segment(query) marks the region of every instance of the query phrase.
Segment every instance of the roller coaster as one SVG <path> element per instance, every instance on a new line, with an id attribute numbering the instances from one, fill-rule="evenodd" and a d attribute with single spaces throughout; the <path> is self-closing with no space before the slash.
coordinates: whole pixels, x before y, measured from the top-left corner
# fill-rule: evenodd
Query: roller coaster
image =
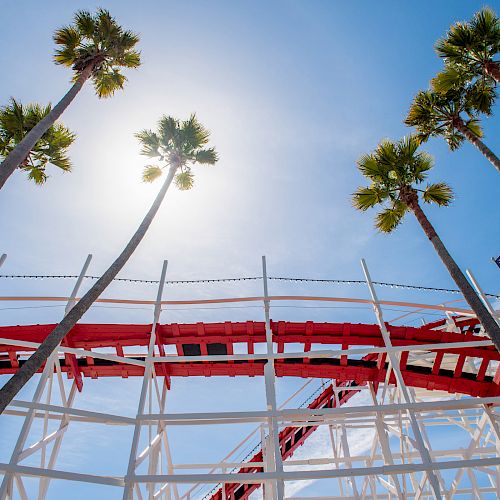
<path id="1" fill-rule="evenodd" d="M 15 399 L 0 419 L 20 419 L 22 424 L 6 462 L 0 464 L 3 476 L 0 498 L 49 498 L 51 482 L 74 481 L 112 487 L 117 498 L 244 500 L 262 495 L 265 499 L 404 498 L 498 498 L 500 494 L 500 432 L 497 409 L 500 402 L 500 355 L 472 313 L 458 303 L 428 304 L 379 299 L 365 263 L 363 267 L 370 298 L 268 294 L 265 260 L 263 271 L 264 293 L 260 296 L 178 300 L 162 300 L 166 274 L 159 280 L 157 300 L 99 298 L 102 304 L 144 304 L 154 308 L 152 324 L 77 324 L 43 367 L 30 399 Z M 264 377 L 266 410 L 172 413 L 166 409 L 167 396 L 178 377 Z M 105 426 L 111 434 L 116 427 L 131 429 L 128 469 L 118 476 L 69 471 L 57 467 L 57 460 L 67 429 L 75 423 Z M 220 462 L 177 464 L 168 437 L 170 427 L 244 424 L 254 424 L 258 442 L 239 461 L 232 457 L 253 441 L 248 436 Z M 84 396 L 86 379 L 139 377 L 141 388 L 136 416 L 75 408 L 76 394 Z M 374 310 L 376 323 L 271 320 L 272 305 L 281 302 L 361 303 Z M 263 320 L 183 323 L 159 323 L 161 309 L 178 304 L 206 304 L 251 303 L 262 304 Z M 0 375 L 13 375 L 56 325 L 48 324 L 0 326 Z M 303 379 L 305 384 L 297 393 L 303 395 L 312 380 L 321 384 L 302 406 L 277 406 L 276 378 Z M 386 305 L 418 313 L 427 309 L 442 316 L 421 326 L 397 325 L 384 321 L 383 310 Z M 1 302 L 60 302 L 71 308 L 87 268 L 83 269 L 71 296 L 1 296 Z M 289 485 L 323 480 L 331 483 L 330 496 L 295 496 Z M 322 428 L 330 450 L 325 456 L 307 457 L 307 443 Z M 352 439 L 364 429 L 371 432 L 364 450 L 355 451 Z M 457 437 L 444 444 L 439 437 L 446 431 Z M 478 292 L 495 314 L 486 296 L 478 287 Z M 186 469 L 206 471 L 201 473 L 181 473 Z M 56 402 L 53 385 L 61 390 Z"/>

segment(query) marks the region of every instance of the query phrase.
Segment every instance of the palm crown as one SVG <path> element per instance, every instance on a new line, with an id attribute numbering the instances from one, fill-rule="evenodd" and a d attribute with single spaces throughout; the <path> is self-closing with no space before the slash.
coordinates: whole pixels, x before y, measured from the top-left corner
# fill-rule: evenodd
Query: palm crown
<path id="1" fill-rule="evenodd" d="M 484 8 L 476 13 L 471 21 L 466 23 L 458 22 L 450 28 L 446 36 L 436 43 L 436 53 L 445 60 L 446 66 L 445 71 L 436 79 L 440 90 L 447 90 L 456 84 L 478 77 L 491 80 L 491 68 L 498 68 L 498 63 L 494 59 L 500 48 L 500 20 L 491 8 Z"/>
<path id="2" fill-rule="evenodd" d="M 383 208 L 376 216 L 375 225 L 381 232 L 391 232 L 399 225 L 406 213 L 413 203 L 418 203 L 419 192 L 424 202 L 447 206 L 452 200 L 453 196 L 451 188 L 444 183 L 429 184 L 423 189 L 418 188 L 426 179 L 429 171 L 433 166 L 433 159 L 427 152 L 418 152 L 419 142 L 415 136 L 408 136 L 396 142 L 385 140 L 381 142 L 374 152 L 362 156 L 357 163 L 358 168 L 365 177 L 371 181 L 370 187 L 359 187 L 352 197 L 353 206 L 363 212 L 380 204 Z"/>
<path id="3" fill-rule="evenodd" d="M 144 130 L 135 135 L 142 145 L 141 154 L 152 158 L 156 158 L 163 163 L 162 167 L 155 165 L 149 165 L 144 168 L 142 179 L 146 182 L 152 182 L 162 174 L 162 170 L 167 167 L 174 168 L 176 172 L 175 181 L 178 188 L 182 190 L 188 190 L 193 186 L 194 175 L 190 166 L 196 163 L 214 165 L 218 159 L 218 155 L 213 147 L 209 148 L 203 148 L 208 144 L 210 132 L 201 125 L 193 113 L 188 120 L 181 121 L 169 116 L 164 115 L 158 122 L 158 131 Z"/>
<path id="4" fill-rule="evenodd" d="M 28 178 L 41 185 L 47 180 L 46 165 L 51 164 L 65 171 L 71 171 L 71 164 L 67 154 L 67 150 L 76 137 L 68 128 L 61 124 L 56 123 L 49 128 L 36 143 L 19 167 L 28 173 Z M 37 104 L 29 104 L 24 106 L 12 98 L 9 104 L 0 110 L 0 156 L 6 157 L 31 129 L 45 116 L 52 110 L 50 105 L 43 107 Z"/>
<path id="5" fill-rule="evenodd" d="M 121 73 L 120 68 L 137 68 L 140 64 L 140 53 L 134 49 L 139 40 L 138 35 L 119 26 L 116 21 L 106 9 L 99 9 L 95 15 L 87 11 L 78 11 L 74 17 L 74 24 L 58 29 L 54 34 L 54 42 L 61 47 L 56 52 L 54 57 L 55 63 L 71 67 L 75 72 L 75 81 L 79 77 L 82 71 L 90 66 L 92 70 L 91 76 L 97 95 L 102 98 L 112 96 L 116 90 L 122 89 L 127 78 Z"/>
<path id="6" fill-rule="evenodd" d="M 491 108 L 494 98 L 493 89 L 489 86 L 480 92 L 476 89 L 453 89 L 444 94 L 430 90 L 417 92 L 404 123 L 417 128 L 417 138 L 422 142 L 433 136 L 443 136 L 452 150 L 457 149 L 465 139 L 463 133 L 458 130 L 457 126 L 462 124 L 478 137 L 482 137 L 482 132 L 476 112 L 480 111 L 486 114 L 491 114 Z M 466 114 L 466 119 L 462 119 L 461 113 Z"/>

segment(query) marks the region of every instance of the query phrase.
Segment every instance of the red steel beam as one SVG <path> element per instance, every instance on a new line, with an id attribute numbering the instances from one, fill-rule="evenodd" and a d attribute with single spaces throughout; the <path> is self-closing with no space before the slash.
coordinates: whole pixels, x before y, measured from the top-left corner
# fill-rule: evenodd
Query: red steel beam
<path id="1" fill-rule="evenodd" d="M 248 321 L 237 323 L 166 324 L 157 326 L 158 345 L 163 349 L 175 345 L 178 355 L 193 356 L 193 362 L 157 363 L 158 373 L 167 376 L 262 376 L 264 360 L 229 362 L 195 362 L 196 354 L 227 354 L 233 352 L 236 344 L 245 345 L 248 353 L 254 352 L 255 344 L 265 343 L 265 323 Z M 498 394 L 498 384 L 485 375 L 491 361 L 500 361 L 500 355 L 492 345 L 472 348 L 453 348 L 437 351 L 432 369 L 407 365 L 407 351 L 402 354 L 401 370 L 406 383 L 411 386 L 479 396 L 489 396 Z M 342 323 L 286 322 L 271 322 L 273 337 L 280 353 L 288 343 L 302 344 L 304 351 L 310 350 L 313 344 L 335 346 L 345 349 L 358 346 L 384 346 L 378 325 Z M 387 366 L 383 356 L 378 362 L 358 359 L 344 355 L 339 358 L 300 358 L 275 360 L 276 375 L 309 378 L 325 378 L 362 383 L 371 381 L 377 384 L 384 381 Z M 106 347 L 115 349 L 117 355 L 123 356 L 124 350 L 134 349 L 135 355 L 127 355 L 143 359 L 148 342 L 151 324 L 77 324 L 65 339 L 67 345 L 88 350 Z M 443 323 L 416 327 L 387 326 L 394 346 L 413 346 L 488 339 L 477 335 L 477 320 L 469 320 L 460 323 L 461 333 L 437 329 Z M 144 367 L 109 361 L 97 358 L 68 356 L 60 359 L 62 371 L 73 377 L 142 376 Z M 0 326 L 0 338 L 41 343 L 55 325 Z M 0 339 L 0 374 L 13 374 L 32 349 L 2 344 Z M 440 367 L 444 355 L 458 354 L 459 362 L 454 370 L 445 370 Z M 464 371 L 463 364 L 467 356 L 480 360 L 480 369 L 474 374 Z"/>
<path id="2" fill-rule="evenodd" d="M 236 322 L 156 325 L 158 353 L 163 356 L 167 346 L 175 346 L 178 355 L 194 357 L 192 362 L 156 364 L 157 373 L 166 376 L 263 376 L 264 360 L 197 362 L 196 356 L 202 354 L 232 354 L 237 343 L 247 345 L 247 352 L 252 355 L 256 344 L 264 344 L 266 340 L 264 322 Z M 402 351 L 400 367 L 405 383 L 409 386 L 486 397 L 500 394 L 500 371 L 493 377 L 485 375 L 491 361 L 500 361 L 500 355 L 493 346 L 437 349 L 432 368 L 408 364 L 408 351 Z M 337 358 L 307 358 L 279 359 L 275 361 L 276 375 L 312 378 L 327 378 L 336 380 L 338 385 L 347 389 L 339 395 L 339 404 L 346 403 L 358 390 L 354 388 L 372 381 L 376 387 L 385 380 L 388 367 L 385 354 L 370 354 L 361 359 L 344 355 Z M 305 353 L 314 345 L 340 346 L 343 350 L 358 346 L 369 347 L 383 347 L 384 343 L 378 325 L 343 323 L 287 322 L 271 322 L 273 342 L 277 344 L 278 352 L 284 352 L 286 344 L 302 344 Z M 65 339 L 65 345 L 88 350 L 100 348 L 114 348 L 118 356 L 124 356 L 124 349 L 142 351 L 128 356 L 143 359 L 152 326 L 147 324 L 77 324 Z M 445 320 L 418 327 L 386 325 L 394 346 L 413 346 L 489 339 L 478 335 L 478 324 L 476 319 L 456 320 L 454 333 L 447 331 Z M 83 356 L 66 355 L 60 359 L 61 369 L 81 382 L 82 377 L 96 378 L 106 376 L 143 376 L 143 367 Z M 0 338 L 41 343 L 56 325 L 0 326 Z M 280 446 L 283 459 L 288 458 L 315 430 L 316 426 L 302 427 L 286 427 L 279 434 Z M 0 339 L 0 374 L 14 373 L 33 349 L 2 344 Z M 226 484 L 226 497 L 231 500 L 246 499 L 259 485 Z M 310 408 L 334 407 L 336 403 L 331 385 L 311 403 Z M 250 463 L 262 461 L 262 451 L 258 452 L 238 470 L 244 472 L 257 472 L 263 469 Z M 457 362 L 452 370 L 443 369 L 441 365 L 445 355 L 457 355 Z M 464 369 L 467 356 L 479 360 L 477 373 L 473 373 Z M 212 496 L 212 500 L 220 500 L 223 492 L 219 489 Z M 392 375 L 389 383 L 396 383 Z"/>
<path id="3" fill-rule="evenodd" d="M 290 426 L 283 429 L 279 434 L 279 443 L 282 459 L 285 460 L 293 455 L 293 454 L 319 426 L 295 427 Z M 225 485 L 226 500 L 247 500 L 250 495 L 262 485 L 255 483 L 251 484 L 229 483 Z M 337 402 L 332 385 L 329 385 L 321 394 L 308 405 L 308 409 L 337 408 Z M 263 467 L 259 466 L 253 466 L 252 462 L 263 462 L 263 456 L 261 448 L 236 472 L 241 473 L 250 473 L 263 472 Z M 346 391 L 341 391 L 338 395 L 338 399 L 339 405 L 343 405 L 360 390 L 354 388 L 358 385 L 353 382 L 343 382 L 337 387 L 345 387 Z M 211 494 L 210 500 L 222 500 L 222 486 L 219 486 L 215 492 Z"/>

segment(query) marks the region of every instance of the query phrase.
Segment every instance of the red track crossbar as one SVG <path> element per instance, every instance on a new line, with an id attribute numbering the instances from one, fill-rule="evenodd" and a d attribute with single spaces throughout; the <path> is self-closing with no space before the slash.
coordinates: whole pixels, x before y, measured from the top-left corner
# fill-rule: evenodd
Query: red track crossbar
<path id="1" fill-rule="evenodd" d="M 256 344 L 265 344 L 266 340 L 264 322 L 236 322 L 156 325 L 157 354 L 164 356 L 168 346 L 174 346 L 178 356 L 192 356 L 193 361 L 156 364 L 156 374 L 168 376 L 262 376 L 265 360 L 196 361 L 196 355 L 233 355 L 235 345 L 245 345 L 247 354 L 254 354 Z M 409 352 L 402 349 L 400 367 L 405 383 L 409 386 L 484 397 L 500 395 L 500 370 L 493 377 L 486 374 L 491 361 L 500 361 L 500 355 L 492 345 L 476 347 L 424 348 L 428 352 L 435 352 L 432 368 L 408 364 Z M 347 388 L 339 394 L 339 404 L 344 404 L 359 390 L 355 388 L 372 381 L 376 386 L 385 380 L 387 371 L 386 354 L 372 353 L 361 358 L 344 354 L 337 358 L 292 358 L 275 360 L 276 375 L 309 378 L 336 379 L 337 386 Z M 315 345 L 344 350 L 357 347 L 383 347 L 384 343 L 378 326 L 370 324 L 295 322 L 271 322 L 272 334 L 278 353 L 283 353 L 287 344 L 301 345 L 305 354 Z M 144 359 L 152 324 L 77 324 L 65 339 L 64 345 L 91 351 L 100 348 L 113 348 L 117 356 Z M 456 332 L 447 331 L 444 320 L 419 327 L 394 326 L 387 324 L 393 346 L 423 346 L 489 339 L 478 335 L 478 323 L 474 318 L 456 322 Z M 67 353 L 60 357 L 61 369 L 82 388 L 83 378 L 142 376 L 145 369 L 141 366 Z M 2 343 L 2 339 L 13 341 L 41 343 L 56 325 L 0 326 L 0 374 L 13 374 L 34 349 Z M 317 427 L 286 427 L 278 435 L 283 459 L 290 457 L 305 441 Z M 226 498 L 233 500 L 246 499 L 260 484 L 226 484 Z M 310 404 L 308 408 L 326 408 L 336 406 L 333 390 L 330 386 Z M 262 462 L 262 451 L 258 451 L 240 468 L 238 472 L 259 472 L 263 467 L 251 466 L 252 462 Z M 444 369 L 441 364 L 447 355 L 456 355 L 456 362 L 452 369 Z M 468 357 L 473 358 L 478 370 L 471 372 L 465 364 Z M 223 491 L 219 487 L 210 500 L 221 500 Z M 388 382 L 395 384 L 393 374 Z"/>

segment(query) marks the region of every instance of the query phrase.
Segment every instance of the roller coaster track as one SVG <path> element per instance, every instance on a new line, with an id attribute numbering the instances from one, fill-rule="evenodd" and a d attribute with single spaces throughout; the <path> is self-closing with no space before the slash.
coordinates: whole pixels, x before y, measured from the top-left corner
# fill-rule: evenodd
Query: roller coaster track
<path id="1" fill-rule="evenodd" d="M 385 381 L 388 374 L 387 350 L 378 325 L 370 324 L 271 321 L 272 341 L 277 346 L 274 362 L 276 376 L 333 379 L 338 387 L 346 388 L 335 397 L 335 392 L 330 385 L 308 406 L 312 409 L 332 408 L 345 403 L 369 382 L 377 386 Z M 476 318 L 454 319 L 454 325 L 442 320 L 419 327 L 386 325 L 394 350 L 400 354 L 400 368 L 406 386 L 479 397 L 494 397 L 500 394 L 500 372 L 497 368 L 500 356 L 487 337 L 480 336 Z M 157 375 L 165 376 L 169 385 L 172 377 L 207 376 L 263 376 L 266 360 L 255 353 L 255 347 L 266 342 L 265 322 L 236 322 L 156 325 L 155 371 Z M 145 354 L 151 332 L 152 324 L 77 324 L 67 336 L 59 354 L 61 370 L 76 382 L 78 389 L 82 390 L 85 378 L 144 376 Z M 37 347 L 56 325 L 11 326 L 0 327 L 0 374 L 12 374 L 22 365 L 27 355 Z M 279 434 L 280 451 L 283 459 L 288 459 L 318 427 L 310 425 L 305 427 L 285 427 Z M 261 485 L 255 484 L 226 483 L 225 499 L 245 499 Z M 258 451 L 238 469 L 239 473 L 263 472 L 263 467 L 251 464 L 263 461 L 262 449 Z M 418 362 L 418 354 L 423 352 L 435 354 L 431 365 L 425 366 Z M 295 352 L 300 345 L 303 352 L 293 357 L 282 355 L 292 343 Z M 220 488 L 211 494 L 211 500 L 220 500 L 224 497 Z M 175 346 L 177 354 L 167 354 L 169 346 Z M 391 385 L 397 383 L 391 371 L 388 381 Z M 319 345 L 328 349 L 317 351 Z M 110 347 L 117 354 L 109 354 Z M 215 362 L 213 355 L 221 357 Z M 241 354 L 241 346 L 247 351 Z"/>

